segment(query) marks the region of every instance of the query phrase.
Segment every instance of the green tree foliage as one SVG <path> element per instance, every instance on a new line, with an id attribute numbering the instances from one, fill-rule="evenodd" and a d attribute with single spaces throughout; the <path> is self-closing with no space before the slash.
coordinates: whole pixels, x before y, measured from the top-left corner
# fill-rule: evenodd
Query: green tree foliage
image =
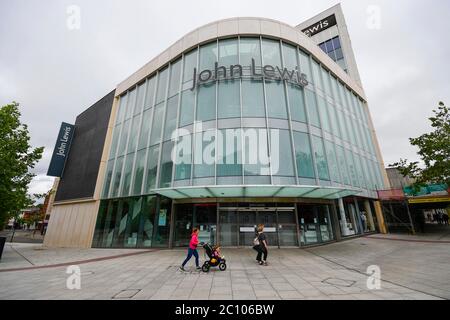
<path id="1" fill-rule="evenodd" d="M 18 213 L 18 211 L 33 203 L 27 193 L 29 184 L 35 175 L 30 171 L 41 158 L 44 148 L 42 147 L 32 149 L 30 145 L 30 137 L 27 125 L 20 123 L 19 103 L 14 102 L 0 108 L 0 230 L 2 230 L 7 220 Z"/>
<path id="2" fill-rule="evenodd" d="M 416 138 L 409 138 L 411 145 L 418 147 L 418 154 L 423 162 L 423 166 L 419 166 L 419 162 L 410 162 L 405 159 L 400 159 L 400 161 L 389 166 L 392 167 L 397 167 L 403 176 L 408 176 L 415 179 L 414 187 L 418 188 L 428 183 L 445 183 L 450 187 L 450 119 L 449 108 L 445 106 L 441 101 L 437 110 L 433 110 L 434 116 L 429 118 L 434 131 L 422 135 Z"/>

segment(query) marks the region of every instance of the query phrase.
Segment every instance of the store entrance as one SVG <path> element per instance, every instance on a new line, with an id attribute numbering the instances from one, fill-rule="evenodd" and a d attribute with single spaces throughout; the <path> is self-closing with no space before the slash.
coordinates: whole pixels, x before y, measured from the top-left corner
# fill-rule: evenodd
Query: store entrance
<path id="1" fill-rule="evenodd" d="M 192 229 L 195 227 L 199 229 L 199 234 L 198 238 L 200 242 L 216 243 L 217 210 L 216 208 L 216 204 L 188 204 L 184 205 L 177 205 L 175 212 L 175 220 L 173 240 L 173 246 L 178 247 L 183 247 L 188 246 L 191 237 Z"/>
<path id="2" fill-rule="evenodd" d="M 253 246 L 253 241 L 255 237 L 255 232 L 257 225 L 264 224 L 264 232 L 266 236 L 267 240 L 267 244 L 270 246 L 279 246 L 276 222 L 276 213 L 275 209 L 261 210 L 244 210 L 238 212 L 239 216 L 239 246 Z"/>
<path id="3" fill-rule="evenodd" d="M 264 231 L 269 246 L 275 247 L 284 246 L 298 246 L 298 232 L 294 207 L 285 207 L 281 208 L 271 207 L 252 207 L 221 207 L 219 210 L 219 227 L 218 238 L 222 246 L 233 246 L 246 247 L 253 246 L 257 224 L 264 224 Z"/>

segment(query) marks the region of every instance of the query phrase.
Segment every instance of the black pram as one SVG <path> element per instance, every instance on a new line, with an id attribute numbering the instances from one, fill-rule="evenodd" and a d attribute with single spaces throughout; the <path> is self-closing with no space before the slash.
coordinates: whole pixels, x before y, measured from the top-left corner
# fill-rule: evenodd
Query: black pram
<path id="1" fill-rule="evenodd" d="M 219 254 L 218 253 L 218 248 L 214 248 L 208 243 L 203 243 L 202 245 L 209 260 L 204 262 L 202 269 L 203 272 L 209 272 L 210 267 L 216 267 L 218 266 L 220 271 L 225 271 L 227 267 L 225 258 Z"/>

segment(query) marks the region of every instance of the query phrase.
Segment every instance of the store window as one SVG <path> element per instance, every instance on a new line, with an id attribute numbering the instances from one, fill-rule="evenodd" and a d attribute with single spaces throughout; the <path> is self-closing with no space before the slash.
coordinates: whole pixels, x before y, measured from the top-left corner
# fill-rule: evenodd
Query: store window
<path id="1" fill-rule="evenodd" d="M 327 140 L 325 140 L 325 148 L 329 166 L 330 167 L 330 171 L 331 179 L 332 181 L 340 183 L 341 181 L 339 173 L 339 168 L 336 155 L 335 148 L 334 144 L 331 142 Z"/>
<path id="2" fill-rule="evenodd" d="M 306 101 L 310 124 L 319 128 L 321 127 L 319 117 L 318 108 L 316 100 L 315 93 L 311 91 L 308 89 L 305 90 L 306 96 Z"/>
<path id="3" fill-rule="evenodd" d="M 315 176 L 312 158 L 311 152 L 311 148 L 308 135 L 304 133 L 294 131 L 293 135 L 294 137 L 294 142 L 296 159 L 298 172 L 298 177 L 310 178 L 314 178 Z"/>
<path id="4" fill-rule="evenodd" d="M 322 138 L 312 135 L 312 139 L 316 161 L 316 165 L 319 177 L 319 179 L 324 180 L 330 180 L 328 167 L 327 160 L 325 154 Z"/>
<path id="5" fill-rule="evenodd" d="M 129 119 L 132 117 L 136 101 L 136 89 L 132 89 L 134 90 L 129 91 L 127 95 L 128 95 L 127 105 L 125 115 L 125 120 Z"/>
<path id="6" fill-rule="evenodd" d="M 150 146 L 154 145 L 155 144 L 159 144 L 161 139 L 161 132 L 163 123 L 164 109 L 164 104 L 162 103 L 156 106 L 155 105 L 152 123 L 151 135 L 150 142 Z"/>
<path id="7" fill-rule="evenodd" d="M 276 40 L 266 39 L 262 39 L 262 43 L 263 63 L 265 65 L 270 65 L 275 67 L 277 66 L 281 68 L 282 64 L 281 61 L 280 46 L 280 42 Z"/>
<path id="8" fill-rule="evenodd" d="M 149 192 L 156 187 L 156 179 L 157 169 L 159 154 L 159 145 L 154 145 L 156 146 L 151 147 L 148 152 L 147 163 L 146 183 L 146 187 L 145 189 L 147 193 Z"/>
<path id="9" fill-rule="evenodd" d="M 146 84 L 147 86 L 144 105 L 144 110 L 146 110 L 153 107 L 154 97 L 155 97 L 156 81 L 156 76 L 153 76 L 149 79 L 148 79 Z"/>
<path id="10" fill-rule="evenodd" d="M 117 156 L 122 156 L 125 154 L 128 140 L 128 136 L 130 128 L 131 123 L 131 119 L 127 119 L 123 124 L 123 126 L 120 139 L 118 152 Z"/>
<path id="11" fill-rule="evenodd" d="M 158 77 L 158 81 L 156 99 L 156 104 L 158 104 L 165 100 L 166 96 L 167 83 L 168 73 L 168 67 L 166 67 L 166 68 L 160 71 Z"/>
<path id="12" fill-rule="evenodd" d="M 299 204 L 297 208 L 298 212 L 298 218 L 300 227 L 301 239 L 302 245 L 308 245 L 330 241 L 334 239 L 330 215 L 330 209 L 328 205 L 309 204 Z"/>
<path id="13" fill-rule="evenodd" d="M 278 153 L 278 155 L 272 154 L 271 161 L 272 175 L 277 176 L 295 176 L 294 171 L 294 167 L 292 155 L 293 155 L 292 150 L 290 132 L 287 130 L 271 129 L 271 153 Z M 273 134 L 275 130 L 277 134 Z"/>
<path id="14" fill-rule="evenodd" d="M 330 124 L 329 115 L 328 117 L 327 103 L 325 99 L 323 97 L 319 96 L 318 97 L 318 107 L 321 118 L 322 128 L 326 131 L 330 133 L 332 132 Z"/>
<path id="15" fill-rule="evenodd" d="M 179 96 L 178 94 L 168 99 L 166 113 L 166 117 L 165 121 L 164 130 L 163 141 L 166 141 L 171 139 L 174 132 L 176 128 L 177 113 L 178 109 Z"/>
<path id="16" fill-rule="evenodd" d="M 196 119 L 199 121 L 203 121 L 214 120 L 216 117 L 216 82 L 210 82 L 212 83 L 205 84 L 201 86 L 197 93 L 197 111 Z"/>
<path id="17" fill-rule="evenodd" d="M 107 166 L 105 178 L 105 181 L 102 194 L 103 196 L 103 198 L 107 198 L 109 194 L 109 190 L 111 183 L 111 182 L 113 175 L 114 160 L 109 160 Z"/>
<path id="18" fill-rule="evenodd" d="M 177 145 L 180 146 L 176 151 L 176 159 L 177 159 L 175 167 L 175 180 L 185 180 L 190 179 L 191 175 L 192 159 L 192 135 L 186 135 L 184 136 L 180 136 L 178 139 Z M 186 147 L 180 147 L 184 145 Z"/>
<path id="19" fill-rule="evenodd" d="M 193 72 L 194 68 L 197 68 L 197 49 L 195 49 L 184 55 L 184 59 L 183 78 L 183 89 L 187 88 L 192 80 L 193 80 Z"/>
<path id="20" fill-rule="evenodd" d="M 114 171 L 113 177 L 112 188 L 110 197 L 114 197 L 118 196 L 122 173 L 122 168 L 124 159 L 123 155 L 122 157 L 117 158 Z"/>
<path id="21" fill-rule="evenodd" d="M 134 115 L 137 115 L 142 112 L 144 104 L 145 92 L 146 88 L 146 84 L 147 83 L 143 82 L 142 83 L 138 85 L 137 92 L 137 98 L 136 105 L 134 109 Z"/>
<path id="22" fill-rule="evenodd" d="M 265 108 L 264 99 L 263 82 L 260 80 L 253 80 L 244 79 L 242 82 L 242 117 L 265 117 Z"/>
<path id="23" fill-rule="evenodd" d="M 180 116 L 179 123 L 179 127 L 184 127 L 184 126 L 192 124 L 194 119 L 194 114 L 195 96 L 195 92 L 191 90 L 185 90 L 184 92 L 183 90 L 181 97 Z"/>
<path id="24" fill-rule="evenodd" d="M 118 124 L 122 122 L 126 111 L 126 107 L 128 98 L 128 96 L 129 95 L 125 94 L 121 96 L 119 100 L 118 112 L 117 113 L 116 124 Z"/>
<path id="25" fill-rule="evenodd" d="M 170 199 L 164 198 L 160 198 L 159 209 L 156 214 L 156 226 L 155 224 L 156 229 L 154 233 L 154 237 L 152 247 L 168 247 L 169 243 L 170 224 L 171 208 L 172 203 Z"/>
<path id="26" fill-rule="evenodd" d="M 126 157 L 123 174 L 123 181 L 122 185 L 121 196 L 128 196 L 130 192 L 131 180 L 134 157 L 135 153 L 131 153 L 126 156 Z"/>
<path id="27" fill-rule="evenodd" d="M 143 205 L 141 213 L 139 230 L 138 239 L 138 247 L 152 247 L 154 229 L 157 201 L 157 197 L 153 196 L 147 196 L 143 198 Z"/>
<path id="28" fill-rule="evenodd" d="M 141 123 L 141 115 L 138 115 L 134 116 L 131 124 L 130 133 L 130 137 L 129 139 L 127 153 L 134 152 L 136 149 L 137 144 L 138 140 L 138 136 Z"/>
<path id="29" fill-rule="evenodd" d="M 152 113 L 152 109 L 148 109 L 144 111 L 143 116 L 141 128 L 139 136 L 138 149 L 139 150 L 140 150 L 147 147 L 148 140 L 150 131 L 151 119 Z"/>
<path id="30" fill-rule="evenodd" d="M 240 85 L 239 80 L 221 80 L 218 84 L 218 119 L 231 118 L 240 118 L 241 114 L 240 105 Z"/>
<path id="31" fill-rule="evenodd" d="M 214 166 L 216 156 L 215 151 L 215 130 L 210 130 L 205 132 L 201 132 L 194 135 L 194 178 L 207 177 L 214 177 L 215 173 L 215 164 Z"/>
<path id="32" fill-rule="evenodd" d="M 162 148 L 161 165 L 160 180 L 159 187 L 162 188 L 166 188 L 171 186 L 172 176 L 173 163 L 171 153 L 172 155 L 172 150 L 174 146 L 174 142 L 172 141 L 168 141 L 164 143 L 163 144 Z"/>
<path id="33" fill-rule="evenodd" d="M 143 149 L 137 152 L 136 161 L 134 172 L 134 181 L 132 190 L 132 194 L 136 195 L 141 193 L 142 185 L 143 184 L 145 161 L 146 153 L 147 149 Z"/>
<path id="34" fill-rule="evenodd" d="M 230 176 L 242 176 L 242 154 L 241 129 L 224 129 L 220 131 L 222 139 L 222 148 L 218 149 L 222 152 L 218 155 L 217 172 L 217 177 Z M 220 143 L 220 140 L 217 142 Z"/>
<path id="35" fill-rule="evenodd" d="M 170 71 L 170 75 L 169 92 L 168 97 L 172 97 L 174 95 L 179 93 L 180 89 L 180 85 L 181 67 L 181 59 L 178 59 L 178 60 L 171 64 Z"/>
<path id="36" fill-rule="evenodd" d="M 275 118 L 283 119 L 287 119 L 287 112 L 286 99 L 284 85 L 284 81 L 271 81 L 265 80 L 266 97 L 268 114 L 268 117 Z"/>
<path id="37" fill-rule="evenodd" d="M 289 102 L 291 120 L 306 123 L 306 115 L 304 97 L 304 89 L 296 85 L 288 84 L 287 87 Z"/>

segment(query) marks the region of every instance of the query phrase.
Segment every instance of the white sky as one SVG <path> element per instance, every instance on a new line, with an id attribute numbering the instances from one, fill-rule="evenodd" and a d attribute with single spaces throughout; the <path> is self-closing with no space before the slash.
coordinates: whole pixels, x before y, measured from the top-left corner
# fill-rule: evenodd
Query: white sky
<path id="1" fill-rule="evenodd" d="M 112 90 L 120 82 L 188 32 L 207 23 L 220 19 L 238 16 L 255 16 L 276 19 L 294 26 L 339 2 L 335 0 L 237 0 L 216 1 L 210 0 L 177 0 L 159 1 L 137 0 L 130 1 L 114 0 L 79 1 L 52 0 L 0 0 L 0 105 L 15 101 L 21 103 L 22 121 L 29 125 L 33 146 L 46 146 L 45 155 L 35 169 L 37 176 L 30 187 L 30 193 L 41 193 L 50 189 L 54 178 L 45 176 L 61 121 L 74 123 L 76 116 Z M 393 163 L 401 157 L 417 161 L 416 150 L 410 146 L 408 138 L 417 136 L 430 130 L 428 118 L 439 101 L 450 103 L 450 84 L 449 71 L 450 43 L 448 36 L 450 29 L 450 2 L 446 0 L 370 0 L 341 0 L 357 62 L 381 148 L 385 164 Z M 77 5 L 81 10 L 80 30 L 70 30 L 67 26 L 67 7 Z M 377 30 L 367 28 L 368 5 L 380 6 L 381 28 Z"/>

